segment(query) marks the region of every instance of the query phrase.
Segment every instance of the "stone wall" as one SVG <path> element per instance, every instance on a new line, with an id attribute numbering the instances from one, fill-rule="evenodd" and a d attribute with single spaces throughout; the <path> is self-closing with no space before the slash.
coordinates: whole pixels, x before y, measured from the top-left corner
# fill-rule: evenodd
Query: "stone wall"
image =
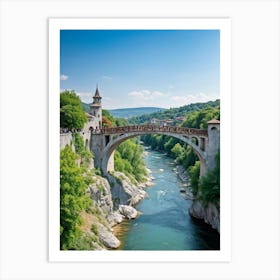
<path id="1" fill-rule="evenodd" d="M 72 142 L 71 144 L 72 138 L 72 133 L 70 132 L 66 133 L 64 133 L 60 134 L 60 149 L 62 149 L 67 145 L 69 145 L 71 148 Z"/>
<path id="2" fill-rule="evenodd" d="M 64 147 L 67 145 L 72 146 L 73 151 L 74 150 L 74 146 L 72 142 L 73 137 L 71 132 L 67 132 L 69 133 L 64 133 L 60 134 L 60 149 L 66 148 Z M 91 132 L 77 132 L 83 137 L 85 146 L 89 149 L 90 147 L 91 136 Z"/>
<path id="3" fill-rule="evenodd" d="M 75 147 L 73 143 L 72 142 L 73 137 L 71 132 L 67 132 L 69 133 L 64 133 L 60 134 L 60 149 L 64 149 L 66 145 L 70 146 L 73 151 L 75 152 Z M 86 131 L 88 132 L 82 131 L 78 133 L 83 137 L 83 138 L 86 148 L 90 150 L 91 146 L 91 131 Z M 93 157 L 91 161 L 89 164 L 89 169 L 95 168 L 94 167 L 94 160 Z M 80 165 L 80 161 L 78 161 L 77 164 Z"/>
<path id="4" fill-rule="evenodd" d="M 93 117 L 85 124 L 85 125 L 83 129 L 79 132 L 78 133 L 83 137 L 85 146 L 89 149 L 90 149 L 91 145 L 90 146 L 91 140 L 91 128 L 94 129 L 98 126 L 98 119 Z M 72 132 L 68 132 L 66 133 L 61 133 L 60 136 L 60 149 L 63 149 L 67 145 L 71 146 L 72 136 Z M 73 151 L 74 150 L 73 148 L 75 147 L 72 147 Z"/>

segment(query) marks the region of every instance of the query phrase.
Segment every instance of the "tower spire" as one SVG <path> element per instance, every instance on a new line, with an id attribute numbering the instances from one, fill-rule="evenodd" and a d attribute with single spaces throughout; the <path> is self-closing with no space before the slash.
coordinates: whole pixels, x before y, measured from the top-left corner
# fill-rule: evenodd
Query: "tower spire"
<path id="1" fill-rule="evenodd" d="M 98 88 L 98 84 L 96 84 L 96 89 L 94 97 L 100 97 L 99 91 Z"/>

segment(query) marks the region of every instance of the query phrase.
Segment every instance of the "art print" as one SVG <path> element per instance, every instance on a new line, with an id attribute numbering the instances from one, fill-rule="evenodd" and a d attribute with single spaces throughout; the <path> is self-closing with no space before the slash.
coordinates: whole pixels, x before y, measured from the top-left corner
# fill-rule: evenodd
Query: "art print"
<path id="1" fill-rule="evenodd" d="M 229 144 L 226 140 L 230 135 L 229 127 L 225 125 L 229 121 L 230 79 L 229 20 L 223 19 L 176 19 L 164 21 L 159 19 L 71 20 L 50 19 L 50 223 L 50 260 L 67 261 L 113 261 L 117 255 L 124 261 L 153 261 L 156 256 L 163 261 L 182 261 L 229 260 L 230 245 L 229 172 L 230 163 Z"/>

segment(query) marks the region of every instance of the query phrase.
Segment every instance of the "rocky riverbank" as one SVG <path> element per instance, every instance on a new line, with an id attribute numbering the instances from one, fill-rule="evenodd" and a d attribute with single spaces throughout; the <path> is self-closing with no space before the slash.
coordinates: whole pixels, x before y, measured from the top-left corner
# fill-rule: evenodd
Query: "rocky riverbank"
<path id="1" fill-rule="evenodd" d="M 206 207 L 203 207 L 200 201 L 199 200 L 195 200 L 189 210 L 189 214 L 193 217 L 195 218 L 204 220 L 204 222 L 212 226 L 212 228 L 217 230 L 220 234 L 220 214 L 216 206 L 212 203 L 208 203 Z"/>
<path id="2" fill-rule="evenodd" d="M 204 220 L 204 222 L 210 225 L 220 233 L 220 214 L 216 206 L 212 203 L 208 203 L 206 207 L 203 207 L 203 206 L 200 201 L 194 198 L 189 187 L 190 182 L 189 181 L 189 177 L 187 172 L 183 166 L 179 165 L 177 165 L 175 169 L 175 171 L 182 182 L 186 183 L 185 191 L 182 193 L 184 194 L 186 199 L 190 199 L 194 201 L 189 209 L 189 214 L 193 217 L 199 219 Z"/>
<path id="3" fill-rule="evenodd" d="M 124 221 L 136 218 L 139 214 L 133 206 L 146 197 L 146 193 L 144 189 L 146 186 L 151 184 L 151 178 L 146 183 L 137 185 L 131 182 L 131 180 L 124 174 L 120 172 L 113 172 L 112 174 L 108 174 L 108 179 L 97 175 L 92 176 L 93 182 L 88 187 L 87 192 L 92 200 L 93 206 L 90 213 L 82 213 L 82 218 L 84 222 L 82 229 L 85 238 L 91 238 L 92 242 L 92 248 L 95 250 L 100 250 L 115 249 L 120 246 L 120 242 L 113 232 L 113 227 L 118 224 Z"/>
<path id="4" fill-rule="evenodd" d="M 176 165 L 176 168 L 175 168 L 177 175 L 180 179 L 182 181 L 186 183 L 189 183 L 189 178 L 187 170 L 181 165 Z"/>
<path id="5" fill-rule="evenodd" d="M 193 200 L 193 195 L 189 186 L 190 182 L 189 181 L 189 176 L 187 171 L 183 166 L 179 165 L 177 165 L 174 169 L 175 172 L 179 178 L 183 183 L 182 187 L 180 190 L 185 199 Z"/>

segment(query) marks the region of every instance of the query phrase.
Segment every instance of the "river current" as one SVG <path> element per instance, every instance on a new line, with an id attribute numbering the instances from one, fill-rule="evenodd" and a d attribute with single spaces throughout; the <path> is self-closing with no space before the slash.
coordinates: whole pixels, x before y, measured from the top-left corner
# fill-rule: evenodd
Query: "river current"
<path id="1" fill-rule="evenodd" d="M 192 202 L 184 197 L 180 190 L 184 185 L 174 171 L 175 165 L 172 159 L 161 153 L 152 150 L 146 149 L 147 153 L 145 159 L 147 168 L 150 170 L 154 185 L 146 188 L 148 197 L 141 201 L 136 207 L 142 214 L 134 220 L 125 222 L 118 226 L 116 233 L 122 244 L 119 250 L 219 250 L 220 243 L 219 234 L 209 226 L 200 221 L 190 217 L 188 210 Z"/>

